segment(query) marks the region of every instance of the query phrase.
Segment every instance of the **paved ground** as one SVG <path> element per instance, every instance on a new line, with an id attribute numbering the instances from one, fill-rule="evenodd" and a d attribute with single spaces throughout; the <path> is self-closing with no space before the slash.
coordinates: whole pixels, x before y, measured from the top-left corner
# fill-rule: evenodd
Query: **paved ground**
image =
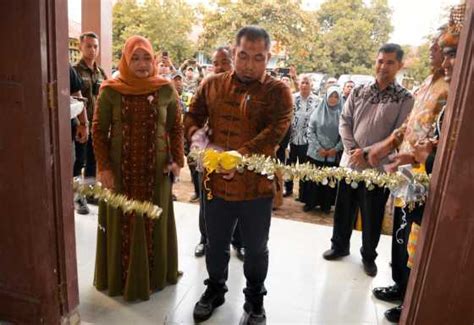
<path id="1" fill-rule="evenodd" d="M 390 257 L 391 237 L 382 236 L 377 250 L 379 254 L 377 261 L 379 272 L 375 278 L 367 276 L 363 270 L 359 248 L 361 244 L 361 232 L 355 231 L 351 238 L 351 255 L 340 260 L 330 262 L 323 259 L 321 255 L 328 248 L 333 227 L 273 218 L 270 230 L 269 250 L 270 250 L 268 275 L 265 284 L 269 294 L 265 298 L 265 306 L 269 325 L 389 325 L 382 314 L 385 310 L 396 305 L 376 300 L 371 292 L 374 287 L 385 286 L 392 283 L 389 263 Z M 195 324 L 192 318 L 192 310 L 204 289 L 203 281 L 207 278 L 205 259 L 194 257 L 194 247 L 199 239 L 198 222 L 198 209 L 196 205 L 177 202 L 175 206 L 176 226 L 178 238 L 179 268 L 185 273 L 176 285 L 167 286 L 161 291 L 153 293 L 148 301 L 138 302 L 125 302 L 122 297 L 110 297 L 104 292 L 97 291 L 92 285 L 94 272 L 97 229 L 97 207 L 91 205 L 91 213 L 85 216 L 76 215 L 75 222 L 80 303 L 78 310 L 82 324 L 141 325 L 155 324 L 182 325 Z M 245 285 L 241 261 L 236 258 L 232 249 L 229 267 L 229 277 L 227 283 L 229 290 L 226 296 L 226 303 L 217 309 L 211 319 L 202 325 L 236 325 L 240 323 L 244 299 L 242 290 Z"/>

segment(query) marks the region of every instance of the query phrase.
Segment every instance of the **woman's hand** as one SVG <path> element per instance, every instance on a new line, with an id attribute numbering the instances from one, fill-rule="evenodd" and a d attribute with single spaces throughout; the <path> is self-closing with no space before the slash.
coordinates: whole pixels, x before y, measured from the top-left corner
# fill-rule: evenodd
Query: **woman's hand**
<path id="1" fill-rule="evenodd" d="M 330 149 L 326 151 L 327 157 L 335 157 L 337 153 L 336 149 L 332 148 L 333 149 Z"/>
<path id="2" fill-rule="evenodd" d="M 173 162 L 172 162 L 165 167 L 164 172 L 166 174 L 172 173 L 174 176 L 176 181 L 179 177 L 181 168 L 177 163 Z"/>
<path id="3" fill-rule="evenodd" d="M 171 171 L 177 180 L 179 178 L 180 174 L 181 167 L 176 163 L 174 161 L 171 165 Z"/>
<path id="4" fill-rule="evenodd" d="M 416 162 L 412 153 L 399 153 L 394 156 L 392 162 L 386 165 L 384 165 L 384 170 L 388 173 L 393 173 L 397 171 L 399 166 L 409 164 L 415 164 Z"/>
<path id="5" fill-rule="evenodd" d="M 114 189 L 114 176 L 111 170 L 102 170 L 104 171 L 99 171 L 97 175 L 97 181 L 99 181 L 105 189 L 106 188 L 112 190 Z"/>
<path id="6" fill-rule="evenodd" d="M 434 147 L 437 143 L 438 142 L 434 143 L 431 141 L 426 141 L 417 143 L 414 146 L 414 153 L 413 151 L 414 158 L 417 162 L 421 163 L 425 163 L 427 158 L 431 153 L 433 151 Z"/>

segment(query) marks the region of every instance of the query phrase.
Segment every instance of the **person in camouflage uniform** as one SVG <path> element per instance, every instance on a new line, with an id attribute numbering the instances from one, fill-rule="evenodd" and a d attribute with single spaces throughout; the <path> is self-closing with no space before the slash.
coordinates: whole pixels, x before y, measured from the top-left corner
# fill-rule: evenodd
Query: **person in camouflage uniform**
<path id="1" fill-rule="evenodd" d="M 99 91 L 101 83 L 107 78 L 103 69 L 99 67 L 96 61 L 99 51 L 99 40 L 97 35 L 92 32 L 87 32 L 80 35 L 80 50 L 82 55 L 81 59 L 74 67 L 82 81 L 82 87 L 81 92 L 83 97 L 87 98 L 86 108 L 88 121 L 92 121 L 95 104 Z M 74 177 L 81 175 L 84 167 L 84 177 L 90 177 L 95 178 L 96 174 L 96 164 L 92 144 L 92 134 L 89 133 L 88 141 L 84 143 L 75 142 L 75 158 L 73 172 Z M 74 199 L 76 211 L 81 214 L 88 214 L 89 210 L 85 197 L 78 195 Z M 85 125 L 78 125 L 86 128 L 90 127 L 86 121 Z"/>

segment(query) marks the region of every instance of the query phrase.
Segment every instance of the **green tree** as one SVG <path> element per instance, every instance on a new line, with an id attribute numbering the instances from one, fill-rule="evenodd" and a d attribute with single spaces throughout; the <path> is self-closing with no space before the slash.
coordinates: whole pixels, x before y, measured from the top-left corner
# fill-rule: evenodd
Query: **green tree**
<path id="1" fill-rule="evenodd" d="M 377 49 L 388 40 L 389 35 L 393 29 L 391 22 L 391 11 L 386 0 L 374 0 L 368 5 L 362 0 L 331 0 L 323 3 L 318 12 L 318 20 L 321 27 L 321 42 L 324 49 L 321 53 L 324 57 L 318 62 L 318 69 L 333 75 L 356 73 L 369 74 L 373 73 L 374 60 Z"/>
<path id="2" fill-rule="evenodd" d="M 290 59 L 287 63 L 292 63 L 297 65 L 300 71 L 309 68 L 313 65 L 312 60 L 317 47 L 319 34 L 314 12 L 301 10 L 301 1 L 295 0 L 281 0 L 277 1 L 267 0 L 258 1 L 250 0 L 215 0 L 211 8 L 202 10 L 202 18 L 203 31 L 199 39 L 199 48 L 210 54 L 214 48 L 220 45 L 228 45 L 233 43 L 236 32 L 245 25 L 259 25 L 266 29 L 276 43 L 273 50 L 281 53 L 285 52 Z"/>
<path id="3" fill-rule="evenodd" d="M 406 56 L 405 63 L 406 75 L 412 78 L 420 84 L 427 76 L 431 74 L 430 62 L 429 57 L 429 52 L 430 42 L 427 42 L 412 50 L 405 50 Z"/>
<path id="4" fill-rule="evenodd" d="M 166 50 L 176 65 L 193 55 L 196 49 L 194 44 L 188 37 L 196 20 L 196 16 L 192 7 L 183 0 L 146 0 L 142 2 L 138 2 L 134 0 L 119 0 L 115 5 L 113 9 L 113 45 L 114 63 L 119 60 L 124 43 L 127 38 L 133 35 L 140 35 L 148 38 L 152 43 L 155 50 L 160 51 Z"/>

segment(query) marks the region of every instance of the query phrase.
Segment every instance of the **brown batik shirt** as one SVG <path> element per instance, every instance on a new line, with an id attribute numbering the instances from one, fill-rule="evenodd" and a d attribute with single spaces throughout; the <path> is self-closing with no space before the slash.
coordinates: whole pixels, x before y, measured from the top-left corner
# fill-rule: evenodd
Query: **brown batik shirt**
<path id="1" fill-rule="evenodd" d="M 206 79 L 198 89 L 191 102 L 189 111 L 184 119 L 185 135 L 190 138 L 195 127 L 202 128 L 207 122 L 210 129 L 209 134 L 210 143 L 224 150 L 236 150 L 243 155 L 256 154 L 262 154 L 274 157 L 275 149 L 286 133 L 291 121 L 293 105 L 291 91 L 286 85 L 270 76 L 265 75 L 259 80 L 246 84 L 239 81 L 234 72 L 225 72 Z M 274 183 L 266 177 L 249 171 L 241 173 L 237 172 L 232 180 L 224 180 L 221 174 L 213 173 L 210 178 L 208 185 L 214 196 L 230 201 L 241 201 L 273 196 L 274 190 Z"/>

